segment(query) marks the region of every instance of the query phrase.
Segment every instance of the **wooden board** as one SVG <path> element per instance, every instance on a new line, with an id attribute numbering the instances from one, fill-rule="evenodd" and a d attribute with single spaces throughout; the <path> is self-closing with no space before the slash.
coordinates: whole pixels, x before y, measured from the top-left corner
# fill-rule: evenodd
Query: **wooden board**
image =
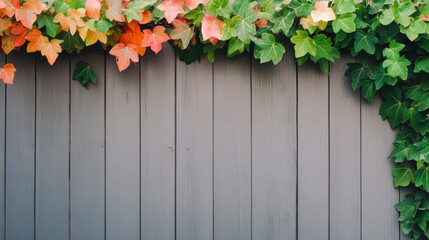
<path id="1" fill-rule="evenodd" d="M 212 65 L 205 59 L 187 66 L 181 62 L 177 62 L 177 70 L 176 75 L 177 79 L 176 98 L 177 107 L 176 109 L 177 119 L 176 126 L 177 140 L 176 177 L 176 240 L 183 240 L 212 239 L 213 235 L 213 90 Z"/>
<path id="2" fill-rule="evenodd" d="M 393 149 L 393 144 L 395 137 L 395 132 L 391 130 L 388 121 L 381 121 L 378 108 L 381 106 L 381 98 L 376 98 L 374 102 L 369 104 L 362 100 L 362 239 L 390 239 L 395 240 L 399 239 L 398 212 L 394 209 L 394 205 L 398 203 L 399 191 L 393 188 L 392 174 L 393 160 L 387 158 Z"/>
<path id="3" fill-rule="evenodd" d="M 163 45 L 164 50 L 157 55 L 151 53 L 143 57 L 141 65 L 141 160 L 141 229 L 142 239 L 165 240 L 171 240 L 175 239 L 175 58 L 173 50 L 170 45 Z"/>
<path id="4" fill-rule="evenodd" d="M 140 121 L 139 111 L 140 105 L 140 97 L 139 64 L 133 64 L 126 70 L 120 73 L 116 65 L 115 57 L 108 55 L 106 61 L 106 240 L 113 240 L 121 239 L 134 240 L 140 239 L 140 214 L 138 210 L 140 205 L 140 135 L 139 131 Z"/>
<path id="5" fill-rule="evenodd" d="M 7 207 L 6 212 L 6 239 L 15 239 L 19 240 L 34 239 L 34 229 L 35 171 L 35 120 L 36 98 L 35 69 L 35 56 L 27 54 L 23 52 L 14 52 L 7 57 L 8 62 L 13 62 L 16 68 L 20 70 L 16 74 L 13 87 L 8 87 L 6 100 L 7 106 L 6 119 L 8 132 L 6 130 L 6 203 Z"/>
<path id="6" fill-rule="evenodd" d="M 74 81 L 71 84 L 71 164 L 70 168 L 71 178 L 71 240 L 96 240 L 105 239 L 105 67 L 104 54 L 100 51 L 93 49 L 90 49 L 78 55 L 72 56 L 71 66 L 74 70 L 75 65 L 78 60 L 82 60 L 91 64 L 97 76 L 98 80 L 96 85 L 90 85 L 89 90 L 84 88 Z"/>
<path id="7" fill-rule="evenodd" d="M 330 240 L 356 240 L 361 239 L 361 149 L 360 126 L 361 122 L 359 93 L 354 93 L 351 88 L 350 79 L 343 76 L 347 68 L 346 62 L 352 62 L 352 59 L 344 56 L 341 61 L 331 64 L 330 79 L 330 185 Z"/>
<path id="8" fill-rule="evenodd" d="M 296 69 L 293 57 L 290 53 L 283 61 L 276 66 L 269 64 L 261 64 L 253 62 L 252 67 L 252 239 L 257 240 L 289 240 L 296 239 L 296 216 L 297 140 Z"/>
<path id="9" fill-rule="evenodd" d="M 36 197 L 35 201 L 36 205 L 36 239 L 53 240 L 64 240 L 68 239 L 69 233 L 69 124 L 69 86 L 70 80 L 67 76 L 69 71 L 69 57 L 66 55 L 61 55 L 52 67 L 48 64 L 44 56 L 37 56 L 37 69 L 36 82 L 37 86 L 36 115 Z"/>
<path id="10" fill-rule="evenodd" d="M 328 74 L 324 73 L 314 64 L 306 64 L 298 69 L 298 239 L 306 240 L 308 239 L 329 240 L 329 98 L 329 87 Z"/>
<path id="11" fill-rule="evenodd" d="M 218 56 L 217 61 L 214 65 L 214 185 L 214 240 L 235 239 L 240 239 L 244 240 L 251 239 L 251 79 L 250 60 L 248 55 L 244 55 L 233 59 L 226 59 L 226 57 Z"/>
<path id="12" fill-rule="evenodd" d="M 0 240 L 5 240 L 5 180 L 6 176 L 5 165 L 5 138 L 6 130 L 5 126 L 6 114 L 6 85 L 1 83 L 0 84 Z M 5 57 L 2 53 L 0 56 L 0 65 L 3 65 L 5 62 Z"/>

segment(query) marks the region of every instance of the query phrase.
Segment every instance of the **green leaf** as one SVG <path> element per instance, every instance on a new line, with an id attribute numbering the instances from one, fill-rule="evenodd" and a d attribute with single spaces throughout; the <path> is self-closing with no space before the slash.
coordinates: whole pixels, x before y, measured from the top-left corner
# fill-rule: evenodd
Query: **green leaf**
<path id="1" fill-rule="evenodd" d="M 404 44 L 398 43 L 394 40 L 389 43 L 389 47 L 388 48 L 384 48 L 382 54 L 383 52 L 383 56 L 389 59 L 399 59 L 400 57 L 400 52 L 405 46 Z"/>
<path id="2" fill-rule="evenodd" d="M 403 56 L 402 56 L 398 59 L 387 59 L 383 62 L 382 67 L 387 68 L 387 72 L 390 76 L 395 77 L 399 77 L 403 80 L 406 80 L 408 76 L 408 66 L 411 65 L 411 62 Z"/>
<path id="3" fill-rule="evenodd" d="M 426 162 L 429 162 L 428 156 L 429 154 L 429 141 L 428 139 L 424 139 L 415 143 L 414 144 L 414 149 L 410 156 L 410 158 L 417 161 L 422 160 Z"/>
<path id="4" fill-rule="evenodd" d="M 225 18 L 230 18 L 231 12 L 232 14 L 232 9 L 228 7 L 229 0 L 213 0 L 208 3 L 206 8 L 208 14 L 214 16 L 219 15 Z"/>
<path id="5" fill-rule="evenodd" d="M 257 54 L 260 59 L 260 62 L 263 63 L 271 61 L 275 64 L 279 63 L 282 59 L 283 56 L 285 52 L 285 50 L 284 46 L 279 43 L 277 43 L 274 35 L 267 33 L 263 33 L 261 38 L 256 40 L 255 42 Z"/>
<path id="6" fill-rule="evenodd" d="M 116 25 L 110 21 L 106 19 L 102 19 L 98 21 L 97 20 L 94 24 L 94 26 L 99 32 L 106 33 L 107 33 L 110 28 Z"/>
<path id="7" fill-rule="evenodd" d="M 361 87 L 363 83 L 363 80 L 368 78 L 369 74 L 370 73 L 368 68 L 364 66 L 360 63 L 351 63 L 347 64 L 348 68 L 345 73 L 345 76 L 350 77 L 352 80 L 352 87 L 355 92 L 359 87 Z"/>
<path id="8" fill-rule="evenodd" d="M 427 223 L 429 220 L 429 211 L 423 211 L 421 215 L 420 215 L 418 219 L 417 224 L 422 231 L 424 231 L 426 236 L 427 236 L 427 234 L 426 232 L 428 231 L 427 227 Z"/>
<path id="9" fill-rule="evenodd" d="M 392 12 L 394 16 L 394 20 L 398 23 L 405 27 L 409 25 L 411 21 L 410 17 L 415 11 L 414 4 L 410 1 L 398 2 L 400 1 L 395 1 L 393 5 L 391 6 Z"/>
<path id="10" fill-rule="evenodd" d="M 334 9 L 337 14 L 339 14 L 352 13 L 356 11 L 356 8 L 354 0 L 336 0 L 335 3 L 335 7 Z"/>
<path id="11" fill-rule="evenodd" d="M 333 62 L 334 60 L 332 50 L 332 44 L 330 40 L 326 35 L 322 34 L 319 34 L 314 37 L 314 41 L 316 48 L 316 54 L 314 58 L 314 61 L 317 62 L 318 60 L 323 58 Z"/>
<path id="12" fill-rule="evenodd" d="M 362 94 L 365 99 L 369 102 L 373 101 L 376 91 L 376 89 L 374 81 L 369 80 L 365 80 L 362 85 Z"/>
<path id="13" fill-rule="evenodd" d="M 314 40 L 304 31 L 300 30 L 298 30 L 296 35 L 291 38 L 291 42 L 295 44 L 294 48 L 295 52 L 295 57 L 298 58 L 303 56 L 307 54 L 307 53 L 313 56 L 315 56 L 317 51 Z"/>
<path id="14" fill-rule="evenodd" d="M 79 52 L 79 51 L 85 47 L 85 43 L 82 40 L 78 35 L 71 35 L 70 33 L 66 32 L 61 32 L 58 37 L 58 39 L 63 40 L 63 43 L 61 43 L 61 47 L 69 54 L 74 52 L 75 51 Z"/>
<path id="15" fill-rule="evenodd" d="M 407 109 L 405 105 L 402 101 L 402 93 L 400 89 L 396 88 L 383 88 L 381 94 L 382 92 L 382 97 L 384 100 L 380 108 L 379 112 L 382 117 L 383 120 L 388 119 L 389 122 L 392 128 L 396 128 L 402 122 L 404 113 Z"/>
<path id="16" fill-rule="evenodd" d="M 354 21 L 356 17 L 356 14 L 352 13 L 348 13 L 340 16 L 332 22 L 332 26 L 335 33 L 337 33 L 341 30 L 347 33 L 351 33 L 356 31 L 356 26 Z"/>
<path id="17" fill-rule="evenodd" d="M 424 58 L 420 58 L 416 61 L 414 71 L 416 73 L 423 71 L 427 73 L 429 73 L 429 57 L 422 57 Z"/>
<path id="18" fill-rule="evenodd" d="M 381 24 L 386 25 L 388 25 L 394 21 L 395 19 L 393 12 L 391 9 L 385 9 L 380 16 L 379 20 Z"/>
<path id="19" fill-rule="evenodd" d="M 271 20 L 274 24 L 272 31 L 275 33 L 282 31 L 284 35 L 288 35 L 288 33 L 294 22 L 295 18 L 294 12 L 291 8 L 284 7 L 278 12 L 274 13 L 273 17 Z"/>
<path id="20" fill-rule="evenodd" d="M 411 146 L 407 145 L 408 144 L 404 141 L 395 141 L 393 144 L 395 148 L 394 149 L 390 155 L 389 158 L 394 158 L 395 160 L 395 162 L 399 163 L 403 162 L 408 159 L 410 154 L 411 148 Z"/>
<path id="21" fill-rule="evenodd" d="M 45 27 L 47 35 L 53 38 L 56 36 L 58 27 L 61 26 L 57 23 L 54 23 L 53 20 L 54 16 L 50 15 L 39 15 L 37 19 L 37 24 L 39 29 Z"/>
<path id="22" fill-rule="evenodd" d="M 228 57 L 232 57 L 240 54 L 244 52 L 245 48 L 245 44 L 239 39 L 236 37 L 234 38 L 232 38 L 228 43 L 227 55 Z"/>
<path id="23" fill-rule="evenodd" d="M 371 79 L 375 81 L 375 84 L 376 90 L 382 89 L 381 88 L 386 84 L 393 86 L 397 83 L 397 79 L 392 77 L 391 76 L 387 74 L 386 69 L 381 66 L 378 65 L 371 69 L 371 73 L 369 77 Z"/>
<path id="24" fill-rule="evenodd" d="M 422 167 L 418 169 L 416 173 L 417 177 L 415 182 L 416 186 L 416 187 L 420 187 L 427 192 L 429 192 L 429 167 Z"/>
<path id="25" fill-rule="evenodd" d="M 314 10 L 314 4 L 311 3 L 305 0 L 300 0 L 296 1 L 291 1 L 288 6 L 292 8 L 296 12 L 296 16 L 299 17 L 305 17 L 309 16 L 312 10 Z"/>
<path id="26" fill-rule="evenodd" d="M 240 40 L 246 44 L 250 44 L 250 37 L 256 35 L 256 27 L 254 23 L 258 14 L 254 11 L 249 9 L 245 12 L 243 16 L 237 16 L 237 24 L 235 25 L 235 29 L 237 32 L 237 36 Z"/>
<path id="27" fill-rule="evenodd" d="M 408 167 L 395 167 L 392 172 L 392 173 L 394 180 L 394 184 L 395 188 L 398 187 L 405 187 L 409 185 L 410 183 L 415 182 L 415 174 L 414 170 Z"/>
<path id="28" fill-rule="evenodd" d="M 372 31 L 366 33 L 362 30 L 358 30 L 355 34 L 354 50 L 359 53 L 361 50 L 365 50 L 366 52 L 370 54 L 374 54 L 375 52 L 375 44 L 379 43 L 378 42 L 378 39 Z"/>
<path id="29" fill-rule="evenodd" d="M 429 131 L 429 122 L 425 120 L 425 119 L 421 113 L 415 107 L 410 107 L 406 112 L 405 110 L 403 118 L 404 117 L 402 122 L 404 123 L 404 122 L 408 121 L 411 127 L 417 132 L 424 134 Z"/>
<path id="30" fill-rule="evenodd" d="M 188 12 L 185 16 L 185 18 L 192 21 L 195 26 L 200 26 L 201 24 L 201 22 L 204 16 L 203 9 L 202 11 L 203 7 L 201 4 L 198 7 Z"/>
<path id="31" fill-rule="evenodd" d="M 78 61 L 76 64 L 76 68 L 73 72 L 72 79 L 79 82 L 80 84 L 86 88 L 88 87 L 90 82 L 96 84 L 97 78 L 95 73 L 92 68 L 89 64 L 82 61 Z"/>

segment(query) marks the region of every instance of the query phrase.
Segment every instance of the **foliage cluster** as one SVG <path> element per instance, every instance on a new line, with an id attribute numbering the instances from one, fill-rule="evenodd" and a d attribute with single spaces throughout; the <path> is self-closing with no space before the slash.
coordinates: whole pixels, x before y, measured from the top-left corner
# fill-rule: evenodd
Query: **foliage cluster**
<path id="1" fill-rule="evenodd" d="M 164 42 L 170 42 L 176 50 L 181 60 L 190 63 L 205 55 L 214 62 L 215 51 L 222 48 L 230 58 L 248 51 L 262 63 L 269 62 L 276 64 L 280 62 L 286 50 L 284 46 L 290 41 L 294 46 L 294 53 L 299 65 L 309 61 L 316 62 L 324 72 L 329 72 L 329 63 L 340 57 L 340 52 L 346 52 L 356 58 L 356 63 L 350 63 L 346 75 L 350 77 L 353 90 L 360 91 L 366 100 L 372 101 L 378 91 L 383 100 L 380 110 L 381 117 L 388 120 L 392 128 L 400 128 L 391 157 L 394 161 L 393 180 L 395 187 L 408 187 L 412 192 L 395 207 L 399 212 L 402 231 L 415 239 L 429 238 L 429 39 L 429 0 L 371 0 L 366 1 L 344 0 L 321 1 L 309 0 L 236 0 L 231 3 L 227 0 L 33 0 L 27 1 L 11 0 L 0 0 L 0 31 L 2 51 L 7 54 L 16 49 L 25 48 L 27 52 L 39 52 L 52 64 L 63 50 L 69 53 L 78 52 L 90 45 L 99 44 L 116 58 L 119 71 L 123 71 L 133 62 L 138 62 L 148 48 L 158 54 Z M 96 77 L 90 65 L 79 61 L 72 77 L 86 87 L 91 82 L 95 83 Z M 16 69 L 10 62 L 0 68 L 0 79 L 7 84 L 12 84 Z"/>

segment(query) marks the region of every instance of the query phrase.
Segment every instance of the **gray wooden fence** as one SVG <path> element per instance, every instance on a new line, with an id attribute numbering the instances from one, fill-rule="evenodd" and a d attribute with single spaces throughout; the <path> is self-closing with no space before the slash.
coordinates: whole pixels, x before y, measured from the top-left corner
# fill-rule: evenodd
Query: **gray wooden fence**
<path id="1" fill-rule="evenodd" d="M 0 240 L 133 240 L 137 239 L 152 240 L 328 240 L 396 240 L 401 238 L 393 205 L 400 199 L 400 193 L 392 188 L 391 161 L 387 160 L 395 134 L 378 114 L 379 100 L 370 105 L 360 100 L 359 94 L 351 91 L 349 80 L 343 77 L 349 58 L 344 58 L 331 66 L 331 75 L 324 74 L 311 64 L 297 69 L 290 50 L 279 66 L 261 65 L 245 55 L 231 60 L 218 55 L 216 63 L 210 64 L 205 60 L 189 65 L 176 60 L 171 48 L 157 55 L 145 56 L 140 64 L 135 64 L 123 73 L 118 72 L 113 58 L 99 51 L 87 51 L 78 56 L 61 56 L 54 66 L 50 68 L 43 57 L 18 53 L 8 56 L 6 60 L 14 63 L 18 70 L 14 86 L 0 87 Z M 87 90 L 69 78 L 70 73 L 79 58 L 92 64 L 98 76 L 98 83 Z"/>

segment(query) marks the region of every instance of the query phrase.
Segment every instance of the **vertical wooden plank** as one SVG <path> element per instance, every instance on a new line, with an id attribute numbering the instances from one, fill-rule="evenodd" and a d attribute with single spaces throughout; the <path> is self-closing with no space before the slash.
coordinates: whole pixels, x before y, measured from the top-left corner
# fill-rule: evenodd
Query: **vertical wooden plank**
<path id="1" fill-rule="evenodd" d="M 71 87 L 71 194 L 71 239 L 76 240 L 99 240 L 105 238 L 105 130 L 105 61 L 103 52 L 96 49 L 89 49 L 79 55 L 73 56 L 71 65 L 73 69 L 77 61 L 81 59 L 91 64 L 97 76 L 98 81 L 96 85 L 90 85 L 89 91 L 81 86 L 76 82 L 72 82 Z"/>
<path id="2" fill-rule="evenodd" d="M 36 239 L 57 240 L 64 240 L 68 239 L 69 225 L 69 76 L 69 56 L 63 55 L 57 59 L 56 64 L 51 67 L 44 57 L 37 57 L 37 72 L 36 79 L 37 83 L 36 136 Z"/>
<path id="3" fill-rule="evenodd" d="M 5 169 L 5 134 L 6 104 L 6 86 L 0 82 L 0 240 L 4 240 L 5 234 L 5 187 L 5 178 L 6 174 Z M 5 57 L 2 53 L 0 56 L 0 65 L 3 65 L 5 62 Z"/>
<path id="4" fill-rule="evenodd" d="M 140 145 L 139 120 L 140 96 L 139 65 L 133 64 L 125 71 L 120 73 L 117 68 L 115 58 L 111 56 L 107 56 L 106 63 L 106 240 L 113 240 L 120 239 L 135 240 L 140 239 L 140 215 L 139 211 L 140 201 Z"/>
<path id="5" fill-rule="evenodd" d="M 35 103 L 36 86 L 35 81 L 35 57 L 33 54 L 29 55 L 23 52 L 17 52 L 8 56 L 7 60 L 15 65 L 19 70 L 16 74 L 14 85 L 7 88 L 7 106 L 6 119 L 7 123 L 6 142 L 6 201 L 7 205 L 6 214 L 6 239 L 34 239 L 34 204 L 35 184 L 34 180 L 35 176 Z"/>
<path id="6" fill-rule="evenodd" d="M 313 64 L 308 64 L 298 68 L 298 190 L 298 239 L 306 240 L 308 239 L 329 240 L 329 129 L 329 89 L 328 74 L 322 72 L 318 67 Z"/>
<path id="7" fill-rule="evenodd" d="M 392 177 L 391 173 L 393 165 L 393 161 L 387 158 L 393 149 L 392 144 L 395 138 L 395 132 L 390 127 L 387 121 L 382 121 L 379 114 L 379 108 L 381 104 L 381 99 L 377 97 L 373 103 L 369 104 L 362 100 L 362 177 L 362 239 L 390 239 L 395 240 L 399 239 L 398 215 L 393 206 L 398 203 L 399 191 L 393 188 Z"/>
<path id="8" fill-rule="evenodd" d="M 157 55 L 151 54 L 144 57 L 141 66 L 141 151 L 141 229 L 142 239 L 165 240 L 173 240 L 175 237 L 175 55 L 173 49 L 168 45 L 164 45 L 164 50 Z"/>
<path id="9" fill-rule="evenodd" d="M 176 188 L 176 228 L 177 240 L 185 240 L 212 239 L 213 228 L 213 122 L 212 65 L 205 59 L 199 62 L 188 65 L 178 61 L 177 64 L 177 96 L 176 100 L 177 104 L 177 133 Z"/>
<path id="10" fill-rule="evenodd" d="M 292 54 L 288 54 L 284 60 L 276 66 L 268 64 L 253 63 L 252 68 L 252 240 L 289 240 L 296 239 L 296 191 L 297 157 L 296 75 L 296 67 Z"/>
<path id="11" fill-rule="evenodd" d="M 360 98 L 359 94 L 352 91 L 349 79 L 344 76 L 347 67 L 347 63 L 353 60 L 349 57 L 344 56 L 341 60 L 331 65 L 330 82 L 330 184 L 330 236 L 331 240 L 349 239 L 350 240 L 361 239 L 361 181 L 360 177 L 361 163 L 360 147 L 361 141 L 360 136 L 361 132 L 360 125 Z"/>
<path id="12" fill-rule="evenodd" d="M 229 239 L 240 239 L 244 240 L 251 239 L 251 89 L 250 66 L 249 56 L 247 55 L 231 59 L 224 57 L 218 57 L 214 65 L 214 239 L 220 240 Z"/>

